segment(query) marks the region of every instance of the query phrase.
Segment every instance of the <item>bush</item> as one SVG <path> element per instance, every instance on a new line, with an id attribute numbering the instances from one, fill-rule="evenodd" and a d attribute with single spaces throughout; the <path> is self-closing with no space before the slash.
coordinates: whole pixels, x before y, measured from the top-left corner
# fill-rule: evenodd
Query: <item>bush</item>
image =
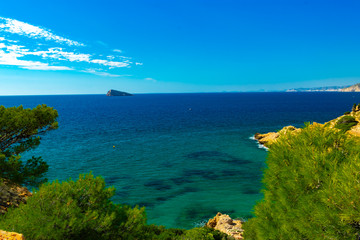
<path id="1" fill-rule="evenodd" d="M 346 131 L 350 130 L 353 126 L 357 125 L 358 122 L 356 121 L 354 117 L 350 116 L 344 116 L 338 120 L 335 126 L 335 128 L 339 129 L 346 132 Z"/>
<path id="2" fill-rule="evenodd" d="M 350 111 L 348 111 L 343 114 L 345 115 L 349 115 L 350 113 Z"/>
<path id="3" fill-rule="evenodd" d="M 359 236 L 360 216 L 360 155 L 358 144 L 349 138 L 342 132 L 338 132 L 319 126 L 306 126 L 299 134 L 295 135 L 288 134 L 281 137 L 271 147 L 267 161 L 268 167 L 265 171 L 263 182 L 264 186 L 264 199 L 255 206 L 255 217 L 244 224 L 245 240 L 260 239 L 354 239 Z"/>
<path id="4" fill-rule="evenodd" d="M 100 177 L 95 178 L 90 174 L 86 175 L 81 175 L 77 181 L 70 180 L 60 183 L 57 181 L 50 183 L 43 184 L 35 194 L 27 200 L 27 204 L 22 204 L 17 208 L 10 209 L 4 216 L 0 217 L 0 229 L 22 233 L 29 240 L 61 240 L 84 239 L 89 240 L 124 239 L 205 239 L 214 240 L 231 239 L 227 235 L 208 228 L 196 228 L 191 230 L 179 229 L 166 229 L 162 226 L 150 225 L 146 225 L 146 217 L 144 208 L 132 208 L 128 206 L 113 203 L 109 200 L 114 194 L 115 188 L 105 188 L 105 181 Z"/>
<path id="5" fill-rule="evenodd" d="M 58 181 L 42 185 L 39 189 L 32 197 L 28 199 L 27 204 L 23 204 L 18 208 L 9 210 L 7 214 L 0 218 L 0 229 L 22 233 L 28 239 L 100 239 L 119 239 L 120 235 L 126 239 L 130 238 L 132 232 L 136 233 L 145 223 L 146 219 L 144 209 L 136 207 L 133 209 L 127 206 L 114 204 L 109 200 L 114 194 L 115 188 L 105 188 L 105 183 L 103 179 L 99 177 L 94 178 L 90 173 L 86 175 L 81 175 L 77 181 L 70 180 L 66 182 L 59 183 Z"/>

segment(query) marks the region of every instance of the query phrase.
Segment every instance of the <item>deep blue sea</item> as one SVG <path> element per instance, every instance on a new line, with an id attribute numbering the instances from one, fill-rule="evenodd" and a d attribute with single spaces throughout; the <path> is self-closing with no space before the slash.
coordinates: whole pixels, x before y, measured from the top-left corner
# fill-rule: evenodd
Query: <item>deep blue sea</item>
<path id="1" fill-rule="evenodd" d="M 25 155 L 40 155 L 51 165 L 47 176 L 49 180 L 75 178 L 80 174 L 92 171 L 94 175 L 102 175 L 109 185 L 115 186 L 117 190 L 113 200 L 118 203 L 146 206 L 148 222 L 171 227 L 192 228 L 212 217 L 218 212 L 226 213 L 236 218 L 249 218 L 255 203 L 262 198 L 261 189 L 261 179 L 267 152 L 250 138 L 257 132 L 277 131 L 286 125 L 302 126 L 304 122 L 313 121 L 321 123 L 332 119 L 351 109 L 353 103 L 360 102 L 360 93 L 207 93 L 205 94 L 140 94 L 130 97 L 107 97 L 103 95 L 33 96 L 8 96 L 0 97 L 0 105 L 34 107 L 39 104 L 46 104 L 58 110 L 60 128 L 43 136 L 40 146 L 32 152 Z"/>

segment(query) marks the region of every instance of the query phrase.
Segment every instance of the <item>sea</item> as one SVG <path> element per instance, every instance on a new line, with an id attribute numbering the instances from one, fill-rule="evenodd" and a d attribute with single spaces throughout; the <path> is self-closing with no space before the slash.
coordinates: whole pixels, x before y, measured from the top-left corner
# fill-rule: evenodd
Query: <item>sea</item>
<path id="1" fill-rule="evenodd" d="M 290 125 L 301 127 L 306 122 L 326 122 L 350 110 L 353 104 L 360 102 L 360 93 L 320 92 L 292 93 L 279 92 L 275 93 L 205 93 L 171 94 L 136 94 L 130 97 L 108 97 L 104 95 L 64 95 L 42 96 L 0 96 L 0 104 L 9 107 L 22 105 L 26 108 L 32 108 L 42 103 L 55 108 L 59 114 L 59 128 L 44 135 L 38 148 L 23 155 L 24 159 L 33 156 L 41 156 L 50 166 L 47 177 L 50 181 L 57 180 L 77 179 L 80 174 L 92 172 L 96 176 L 102 176 L 108 185 L 116 187 L 116 193 L 112 199 L 116 203 L 145 206 L 148 223 L 162 225 L 168 228 L 190 228 L 201 226 L 218 212 L 228 214 L 232 217 L 246 220 L 252 217 L 253 207 L 262 197 L 262 175 L 266 165 L 267 150 L 261 147 L 253 138 L 254 134 L 280 130 L 283 126 Z"/>

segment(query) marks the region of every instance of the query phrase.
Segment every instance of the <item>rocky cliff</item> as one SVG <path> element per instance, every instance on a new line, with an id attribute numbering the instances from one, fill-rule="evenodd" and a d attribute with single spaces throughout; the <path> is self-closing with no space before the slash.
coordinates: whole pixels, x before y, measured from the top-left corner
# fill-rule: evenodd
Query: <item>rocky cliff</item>
<path id="1" fill-rule="evenodd" d="M 322 125 L 329 128 L 335 128 L 335 126 L 339 120 L 345 116 L 350 116 L 354 118 L 357 122 L 357 124 L 351 127 L 346 133 L 352 136 L 355 136 L 360 137 L 360 105 L 356 106 L 358 107 L 352 108 L 354 109 L 350 112 L 346 114 L 339 116 L 339 117 L 324 123 L 324 124 L 317 123 L 315 122 L 311 124 L 314 125 Z M 300 129 L 302 128 L 296 128 L 292 126 L 287 126 L 277 132 L 272 132 L 261 134 L 262 133 L 257 133 L 253 136 L 259 143 L 267 147 L 270 147 L 279 137 L 280 136 L 289 132 L 293 134 L 295 134 L 302 130 Z"/>
<path id="2" fill-rule="evenodd" d="M 123 92 L 111 89 L 111 90 L 108 91 L 106 95 L 107 96 L 133 96 L 132 94 L 125 92 Z"/>
<path id="3" fill-rule="evenodd" d="M 360 83 L 353 85 L 349 87 L 344 88 L 339 91 L 344 92 L 360 92 Z"/>

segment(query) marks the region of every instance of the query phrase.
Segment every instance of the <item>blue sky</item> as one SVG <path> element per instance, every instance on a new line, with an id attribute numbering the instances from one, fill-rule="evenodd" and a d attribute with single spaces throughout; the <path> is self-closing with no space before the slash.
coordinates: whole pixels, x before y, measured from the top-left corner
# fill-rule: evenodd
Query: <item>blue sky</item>
<path id="1" fill-rule="evenodd" d="M 104 93 L 111 88 L 136 93 L 179 92 L 263 91 L 273 91 L 291 88 L 348 85 L 360 82 L 360 19 L 358 15 L 360 5 L 359 1 L 292 1 L 224 0 L 220 1 L 204 0 L 174 0 L 90 1 L 67 1 L 27 1 L 2 1 L 0 12 L 0 95 L 47 94 L 93 94 Z"/>

